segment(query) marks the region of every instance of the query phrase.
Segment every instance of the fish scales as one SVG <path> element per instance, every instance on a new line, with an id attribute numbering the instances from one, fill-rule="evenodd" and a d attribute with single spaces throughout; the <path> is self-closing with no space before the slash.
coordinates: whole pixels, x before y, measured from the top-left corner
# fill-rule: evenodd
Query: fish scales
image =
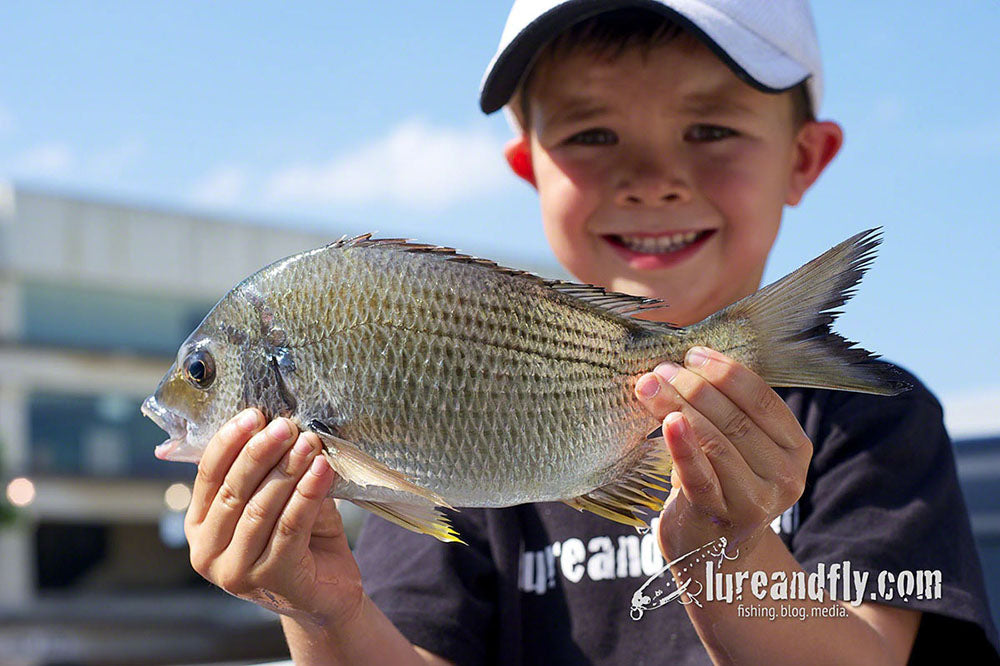
<path id="1" fill-rule="evenodd" d="M 682 329 L 633 317 L 662 304 L 653 300 L 607 292 L 596 287 L 546 280 L 443 248 L 358 236 L 281 260 L 249 276 L 224 297 L 180 347 L 176 360 L 142 410 L 171 435 L 155 452 L 159 458 L 197 462 L 210 437 L 239 409 L 258 406 L 269 418 L 283 414 L 322 439 L 325 455 L 340 477 L 331 494 L 353 501 L 403 526 L 450 542 L 459 539 L 435 507 L 495 507 L 555 499 L 626 524 L 643 525 L 640 513 L 662 507 L 662 497 L 647 495 L 670 475 L 670 460 L 662 441 L 647 437 L 658 424 L 633 395 L 637 378 L 665 360 L 681 362 L 689 347 L 706 344 L 744 363 L 774 386 L 808 386 L 889 394 L 905 389 L 875 357 L 830 331 L 829 325 L 872 259 L 880 236 L 872 229 L 843 242 L 792 274 L 690 327 Z"/>
<path id="2" fill-rule="evenodd" d="M 609 453 L 638 442 L 657 424 L 632 398 L 633 372 L 621 362 L 625 325 L 596 316 L 576 300 L 543 288 L 533 289 L 529 300 L 511 281 L 532 279 L 491 271 L 484 286 L 482 266 L 449 261 L 446 255 L 428 257 L 386 246 L 382 251 L 322 252 L 258 275 L 276 296 L 269 306 L 275 314 L 274 325 L 284 330 L 298 370 L 285 378 L 301 403 L 328 405 L 328 409 L 307 415 L 333 425 L 338 433 L 381 462 L 459 504 L 501 506 L 524 501 L 557 478 L 571 490 L 583 492 L 607 480 Z M 315 285 L 350 285 L 351 289 L 317 291 Z M 511 464 L 521 469 L 516 482 L 508 476 Z M 562 488 L 548 499 L 557 499 L 567 491 Z"/>

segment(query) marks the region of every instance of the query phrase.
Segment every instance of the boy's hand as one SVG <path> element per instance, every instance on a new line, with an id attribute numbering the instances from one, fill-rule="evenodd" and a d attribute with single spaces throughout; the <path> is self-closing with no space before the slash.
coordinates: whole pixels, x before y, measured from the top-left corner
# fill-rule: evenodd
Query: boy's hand
<path id="1" fill-rule="evenodd" d="M 230 593 L 296 619 L 317 624 L 342 621 L 359 614 L 363 598 L 361 579 L 332 499 L 326 497 L 336 475 L 319 452 L 321 444 L 314 433 L 300 433 L 289 419 L 277 419 L 264 429 L 264 418 L 257 409 L 245 410 L 219 430 L 209 444 L 200 462 L 185 525 L 192 565 L 199 574 Z"/>
<path id="2" fill-rule="evenodd" d="M 713 350 L 695 346 L 686 354 L 685 367 L 664 363 L 638 380 L 635 392 L 648 410 L 663 421 L 663 434 L 673 460 L 672 489 L 663 510 L 659 537 L 664 556 L 670 560 L 723 535 L 742 553 L 752 550 L 758 538 L 774 518 L 795 503 L 802 494 L 813 446 L 788 407 L 761 378 L 742 365 Z"/>

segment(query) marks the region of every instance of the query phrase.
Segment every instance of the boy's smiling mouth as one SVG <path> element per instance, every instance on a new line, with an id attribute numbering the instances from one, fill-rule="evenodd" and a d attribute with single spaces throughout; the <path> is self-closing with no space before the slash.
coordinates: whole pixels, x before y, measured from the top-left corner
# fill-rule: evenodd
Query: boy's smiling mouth
<path id="1" fill-rule="evenodd" d="M 607 243 L 634 268 L 649 270 L 666 267 L 678 263 L 696 252 L 715 231 L 714 229 L 656 233 L 610 234 L 601 236 Z"/>

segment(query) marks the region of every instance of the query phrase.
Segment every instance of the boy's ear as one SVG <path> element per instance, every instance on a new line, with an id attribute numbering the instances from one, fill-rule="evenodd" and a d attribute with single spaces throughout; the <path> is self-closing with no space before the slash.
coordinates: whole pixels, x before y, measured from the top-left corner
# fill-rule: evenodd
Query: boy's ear
<path id="1" fill-rule="evenodd" d="M 505 145 L 504 154 L 507 162 L 514 173 L 534 187 L 536 186 L 530 150 L 529 139 L 527 133 L 522 133 L 517 137 L 512 139 Z"/>
<path id="2" fill-rule="evenodd" d="M 791 173 L 786 201 L 787 205 L 798 205 L 804 194 L 815 181 L 838 152 L 843 142 L 843 131 L 839 125 L 830 121 L 809 121 L 800 129 L 796 138 L 794 161 Z"/>

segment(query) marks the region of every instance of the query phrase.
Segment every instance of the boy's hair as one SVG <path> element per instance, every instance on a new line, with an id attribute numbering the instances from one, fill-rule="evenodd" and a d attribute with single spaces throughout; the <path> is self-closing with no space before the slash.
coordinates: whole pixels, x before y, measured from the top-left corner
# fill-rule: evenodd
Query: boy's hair
<path id="1" fill-rule="evenodd" d="M 629 49 L 636 48 L 645 56 L 650 50 L 664 45 L 680 37 L 696 39 L 678 23 L 658 13 L 636 8 L 628 8 L 602 13 L 574 24 L 551 40 L 538 52 L 510 101 L 510 107 L 524 131 L 529 130 L 529 106 L 532 83 L 539 64 L 571 55 L 578 52 L 586 52 L 598 57 L 613 61 Z M 815 118 L 805 80 L 788 91 L 792 101 L 793 125 L 796 129 Z"/>

